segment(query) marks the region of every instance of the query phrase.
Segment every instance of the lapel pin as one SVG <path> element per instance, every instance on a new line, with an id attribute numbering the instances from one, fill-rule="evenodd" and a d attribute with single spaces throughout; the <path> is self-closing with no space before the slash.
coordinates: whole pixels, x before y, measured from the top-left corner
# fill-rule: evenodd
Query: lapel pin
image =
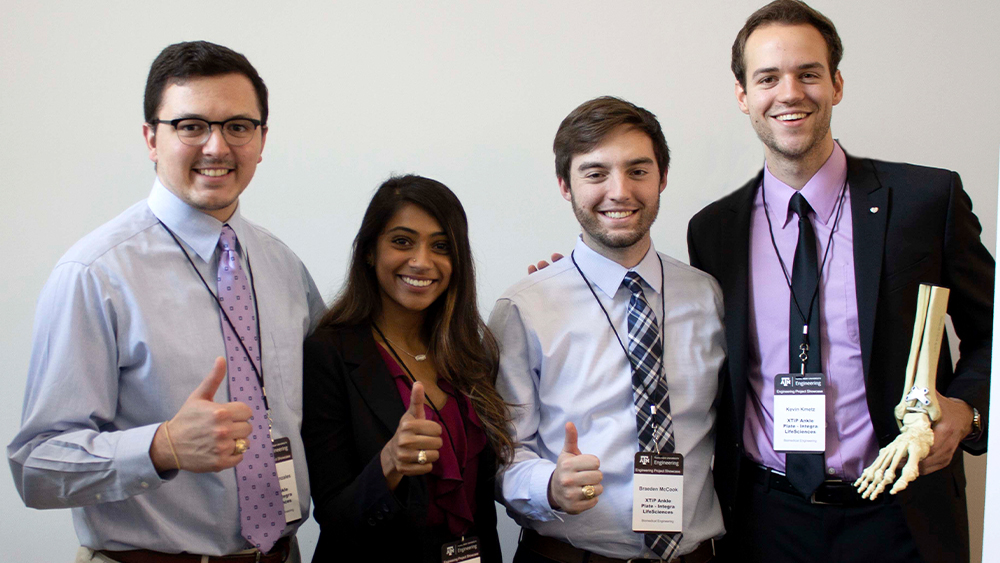
<path id="1" fill-rule="evenodd" d="M 869 209 L 870 213 L 874 214 L 878 212 L 880 207 L 874 206 Z"/>

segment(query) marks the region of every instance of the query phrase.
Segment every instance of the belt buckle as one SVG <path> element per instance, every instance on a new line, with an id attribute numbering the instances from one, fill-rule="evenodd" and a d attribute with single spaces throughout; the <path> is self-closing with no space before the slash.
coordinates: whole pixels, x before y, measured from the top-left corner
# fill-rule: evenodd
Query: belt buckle
<path id="1" fill-rule="evenodd" d="M 258 549 L 256 553 L 255 559 L 255 563 L 259 563 L 260 561 L 262 556 L 262 552 Z"/>
<path id="2" fill-rule="evenodd" d="M 831 503 L 823 501 L 817 499 L 816 495 L 816 491 L 814 491 L 811 495 L 809 500 L 810 504 L 817 505 L 829 505 L 833 503 Z"/>
<path id="3" fill-rule="evenodd" d="M 836 480 L 831 480 L 825 481 L 819 485 L 815 491 L 810 495 L 810 503 L 818 505 L 842 505 L 844 502 L 829 502 L 817 499 L 817 493 L 826 485 L 842 486 L 848 483 L 838 479 Z M 832 492 L 825 497 L 827 498 L 831 498 Z"/>

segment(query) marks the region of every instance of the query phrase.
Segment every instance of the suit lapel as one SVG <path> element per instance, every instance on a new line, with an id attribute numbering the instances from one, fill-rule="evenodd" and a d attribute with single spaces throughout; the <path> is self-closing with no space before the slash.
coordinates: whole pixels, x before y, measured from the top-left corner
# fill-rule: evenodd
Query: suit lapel
<path id="1" fill-rule="evenodd" d="M 726 304 L 726 330 L 729 347 L 729 366 L 734 404 L 736 408 L 735 419 L 740 441 L 742 436 L 746 405 L 749 322 L 749 296 L 750 222 L 755 196 L 763 175 L 762 171 L 755 178 L 746 184 L 736 193 L 729 210 L 729 215 L 720 222 L 724 261 L 729 267 L 720 269 L 720 273 L 726 272 L 725 279 L 719 279 L 724 294 L 730 299 Z"/>
<path id="2" fill-rule="evenodd" d="M 349 377 L 373 413 L 386 427 L 390 434 L 394 432 L 405 410 L 396 385 L 383 360 L 370 331 L 370 325 L 364 324 L 346 333 L 343 340 L 344 346 L 343 353 L 345 362 L 350 370 Z"/>
<path id="3" fill-rule="evenodd" d="M 889 212 L 888 201 L 888 189 L 881 184 L 869 160 L 854 158 L 848 155 L 847 160 L 853 227 L 853 250 L 855 265 L 855 279 L 863 369 L 866 383 L 870 374 L 870 369 L 877 302 L 883 261 L 886 226 Z"/>

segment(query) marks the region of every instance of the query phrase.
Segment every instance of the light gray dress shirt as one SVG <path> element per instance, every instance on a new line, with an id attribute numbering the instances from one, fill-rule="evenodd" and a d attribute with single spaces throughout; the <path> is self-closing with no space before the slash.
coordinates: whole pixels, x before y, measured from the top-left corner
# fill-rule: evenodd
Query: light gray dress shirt
<path id="1" fill-rule="evenodd" d="M 502 476 L 502 498 L 514 518 L 522 525 L 597 554 L 616 558 L 655 557 L 644 545 L 643 534 L 631 531 L 634 456 L 638 449 L 631 366 L 603 312 L 569 257 L 516 283 L 497 301 L 488 325 L 500 342 L 501 354 L 498 388 L 505 399 L 512 404 L 517 445 L 514 462 Z M 720 287 L 712 277 L 662 254 L 663 269 L 652 246 L 634 270 L 643 278 L 643 293 L 659 321 L 664 298 L 664 361 L 677 453 L 684 454 L 683 537 L 679 553 L 689 553 L 703 541 L 723 535 L 724 527 L 710 469 L 714 446 L 715 401 L 719 391 L 719 370 L 724 360 L 723 307 Z M 547 485 L 564 442 L 566 422 L 573 422 L 579 431 L 579 449 L 600 459 L 604 491 L 595 507 L 576 516 L 552 510 L 547 499 Z M 589 249 L 580 238 L 573 254 L 608 313 L 624 345 L 628 346 L 627 308 L 631 292 L 620 286 L 627 269 Z M 666 295 L 659 295 L 662 278 Z"/>
<path id="2" fill-rule="evenodd" d="M 158 425 L 171 418 L 209 372 L 216 357 L 226 355 L 216 303 L 160 220 L 174 232 L 214 293 L 222 223 L 184 203 L 156 181 L 150 195 L 75 244 L 58 263 L 39 297 L 21 429 L 7 449 L 16 487 L 27 506 L 37 508 L 72 507 L 74 523 L 81 545 L 95 549 L 123 550 L 141 548 L 174 553 L 182 551 L 212 555 L 228 554 L 250 547 L 239 531 L 236 470 L 198 474 L 176 470 L 159 477 L 148 453 Z M 309 484 L 300 434 L 302 411 L 302 342 L 324 310 L 323 299 L 302 262 L 269 232 L 242 218 L 238 208 L 227 222 L 237 234 L 244 268 L 249 257 L 258 303 L 262 345 L 263 374 L 273 420 L 273 438 L 286 437 L 291 441 L 301 512 L 308 518 Z M 228 403 L 228 386 L 224 381 L 214 399 Z M 284 535 L 293 534 L 297 526 L 288 526 Z"/>

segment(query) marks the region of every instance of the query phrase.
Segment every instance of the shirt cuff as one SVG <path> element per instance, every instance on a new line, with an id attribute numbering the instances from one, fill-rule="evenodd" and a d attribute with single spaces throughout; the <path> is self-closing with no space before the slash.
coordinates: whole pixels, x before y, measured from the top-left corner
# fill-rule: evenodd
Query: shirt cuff
<path id="1" fill-rule="evenodd" d="M 554 519 L 563 520 L 562 515 L 567 513 L 552 508 L 548 499 L 549 482 L 555 469 L 555 464 L 547 460 L 540 460 L 531 471 L 529 486 L 529 502 L 533 509 L 533 518 L 542 521 L 549 521 Z"/>
<path id="2" fill-rule="evenodd" d="M 170 480 L 178 473 L 177 470 L 165 472 L 163 478 L 156 470 L 149 453 L 152 442 L 160 423 L 136 428 L 123 432 L 116 446 L 115 463 L 118 474 L 122 477 L 121 482 L 127 496 L 141 494 L 157 488 L 163 483 Z"/>

